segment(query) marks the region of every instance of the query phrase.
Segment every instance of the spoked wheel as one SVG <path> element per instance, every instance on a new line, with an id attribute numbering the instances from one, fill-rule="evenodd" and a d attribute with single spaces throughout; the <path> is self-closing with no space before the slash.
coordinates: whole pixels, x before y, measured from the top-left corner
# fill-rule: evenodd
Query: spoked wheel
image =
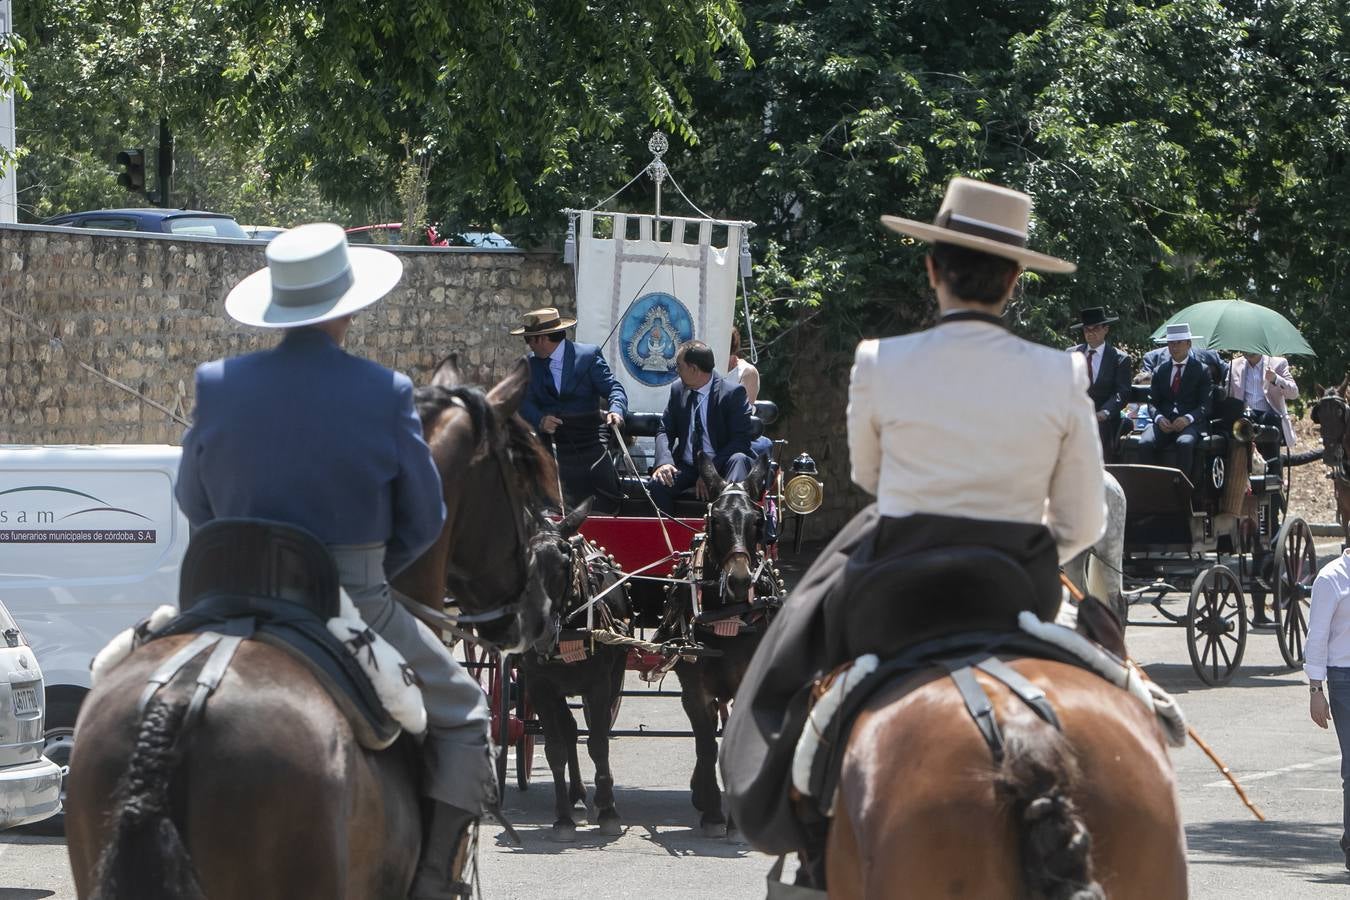
<path id="1" fill-rule="evenodd" d="M 516 774 L 518 788 L 522 791 L 527 790 L 532 776 L 536 738 L 528 724 L 534 720 L 534 711 L 524 684 L 520 679 L 519 674 L 513 685 L 516 694 L 515 705 L 517 719 L 523 724 L 520 736 L 515 745 L 516 757 Z"/>
<path id="2" fill-rule="evenodd" d="M 1202 573 L 1192 584 L 1186 620 L 1188 650 L 1195 672 L 1205 684 L 1213 686 L 1225 684 L 1231 679 L 1243 657 L 1247 633 L 1246 609 L 1240 580 L 1232 570 L 1225 565 L 1215 565 Z"/>
<path id="3" fill-rule="evenodd" d="M 1295 517 L 1286 520 L 1279 530 L 1275 548 L 1274 616 L 1279 647 L 1286 664 L 1296 668 L 1303 664 L 1312 584 L 1317 574 L 1317 558 L 1311 530 L 1302 518 Z"/>

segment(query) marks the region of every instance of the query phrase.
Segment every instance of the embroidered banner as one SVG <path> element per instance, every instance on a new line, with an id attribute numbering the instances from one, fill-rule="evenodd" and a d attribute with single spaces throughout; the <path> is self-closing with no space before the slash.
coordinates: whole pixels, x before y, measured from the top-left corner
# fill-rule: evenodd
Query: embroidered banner
<path id="1" fill-rule="evenodd" d="M 681 342 L 697 338 L 712 347 L 718 372 L 725 372 L 734 314 L 742 224 L 716 221 L 603 212 L 582 212 L 578 217 L 577 302 L 577 340 L 600 345 L 616 377 L 623 383 L 633 411 L 660 412 L 666 408 L 671 384 L 676 380 L 675 353 Z"/>

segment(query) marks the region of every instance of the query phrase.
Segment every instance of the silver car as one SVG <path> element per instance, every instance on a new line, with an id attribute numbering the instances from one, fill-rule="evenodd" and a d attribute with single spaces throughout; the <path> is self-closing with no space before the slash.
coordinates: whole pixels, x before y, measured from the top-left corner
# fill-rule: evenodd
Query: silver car
<path id="1" fill-rule="evenodd" d="M 35 656 L 17 625 L 4 606 L 0 602 L 0 829 L 47 819 L 61 811 L 62 769 L 43 755 L 43 720 L 45 703 L 42 675 Z"/>

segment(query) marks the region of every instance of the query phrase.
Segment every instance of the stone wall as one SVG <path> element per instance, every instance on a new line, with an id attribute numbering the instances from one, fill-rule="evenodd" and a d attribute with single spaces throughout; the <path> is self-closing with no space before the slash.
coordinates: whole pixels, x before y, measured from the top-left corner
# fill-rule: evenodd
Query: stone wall
<path id="1" fill-rule="evenodd" d="M 237 325 L 224 314 L 223 300 L 230 287 L 265 263 L 261 242 L 227 241 L 27 226 L 0 227 L 0 443 L 178 443 L 184 427 L 141 397 L 189 418 L 193 369 L 202 361 L 272 346 L 276 334 Z M 347 346 L 422 383 L 445 354 L 457 353 L 465 376 L 489 384 L 525 351 L 521 340 L 508 335 L 524 310 L 545 306 L 573 309 L 572 275 L 556 253 L 466 249 L 394 248 L 406 266 L 403 282 L 388 298 L 357 316 Z M 826 485 L 825 506 L 812 520 L 807 539 L 824 537 L 863 504 L 860 494 L 849 487 L 844 417 L 849 360 L 824 357 L 828 364 L 811 368 L 794 390 L 792 410 L 770 433 L 789 438 L 791 453 L 809 450 L 818 462 Z M 90 372 L 87 366 L 128 387 L 135 395 Z"/>

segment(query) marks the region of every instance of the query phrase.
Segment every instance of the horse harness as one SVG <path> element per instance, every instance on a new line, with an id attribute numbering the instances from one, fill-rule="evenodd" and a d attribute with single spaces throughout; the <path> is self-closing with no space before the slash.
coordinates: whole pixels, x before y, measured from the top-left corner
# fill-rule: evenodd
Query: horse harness
<path id="1" fill-rule="evenodd" d="M 597 597 L 603 578 L 602 569 L 613 566 L 613 558 L 583 536 L 578 534 L 567 539 L 570 568 L 566 598 L 573 601 L 554 614 L 557 636 L 549 654 L 538 654 L 547 661 L 560 660 L 566 663 L 578 662 L 595 652 L 593 632 L 597 629 L 628 635 L 632 633 L 626 622 L 616 619 L 613 608 L 601 597 Z M 585 629 L 568 628 L 566 624 L 584 611 L 588 615 Z"/>
<path id="2" fill-rule="evenodd" d="M 1331 477 L 1343 484 L 1350 484 L 1350 403 L 1333 393 L 1322 397 L 1313 408 L 1312 420 L 1321 426 L 1321 408 L 1323 404 L 1333 404 L 1338 412 L 1337 419 L 1341 427 L 1339 441 L 1334 449 L 1334 462 L 1331 466 Z"/>

